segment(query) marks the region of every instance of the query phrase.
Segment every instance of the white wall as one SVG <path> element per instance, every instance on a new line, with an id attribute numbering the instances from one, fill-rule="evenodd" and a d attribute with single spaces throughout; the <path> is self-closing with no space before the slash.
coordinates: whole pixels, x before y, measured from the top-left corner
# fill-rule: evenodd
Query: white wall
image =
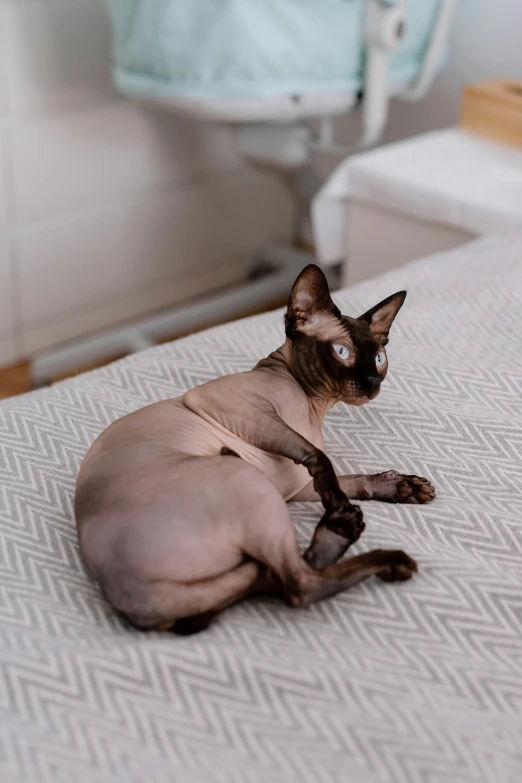
<path id="1" fill-rule="evenodd" d="M 115 94 L 110 83 L 110 31 L 103 0 L 0 0 L 0 365 L 48 345 L 138 313 L 175 302 L 240 278 L 255 248 L 270 239 L 288 236 L 291 224 L 291 203 L 281 186 L 241 165 L 227 129 L 194 127 L 188 122 L 140 109 Z"/>

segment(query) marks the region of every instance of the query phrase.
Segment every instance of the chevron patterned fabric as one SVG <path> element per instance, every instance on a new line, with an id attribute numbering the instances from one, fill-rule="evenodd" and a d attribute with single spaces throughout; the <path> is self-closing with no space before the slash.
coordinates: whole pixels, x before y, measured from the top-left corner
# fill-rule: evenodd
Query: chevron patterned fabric
<path id="1" fill-rule="evenodd" d="M 374 579 L 305 611 L 292 610 L 274 600 L 257 598 L 227 610 L 208 632 L 189 638 L 135 632 L 110 610 L 87 575 L 79 555 L 73 517 L 74 480 L 87 447 L 112 420 L 146 404 L 178 394 L 217 375 L 245 370 L 283 341 L 281 311 L 204 332 L 117 362 L 109 367 L 0 404 L 0 780 L 5 783 L 416 783 L 519 783 L 522 779 L 522 333 L 522 232 L 504 236 L 485 239 L 359 285 L 334 297 L 345 313 L 357 314 L 403 286 L 410 293 L 392 331 L 389 349 L 390 371 L 379 400 L 359 409 L 340 406 L 329 415 L 325 427 L 327 450 L 339 472 L 374 472 L 392 468 L 431 477 L 439 494 L 429 507 L 364 503 L 367 526 L 355 552 L 379 546 L 402 547 L 419 560 L 420 572 L 410 583 L 390 586 Z M 321 512 L 315 504 L 297 504 L 291 508 L 303 545 L 308 539 Z"/>

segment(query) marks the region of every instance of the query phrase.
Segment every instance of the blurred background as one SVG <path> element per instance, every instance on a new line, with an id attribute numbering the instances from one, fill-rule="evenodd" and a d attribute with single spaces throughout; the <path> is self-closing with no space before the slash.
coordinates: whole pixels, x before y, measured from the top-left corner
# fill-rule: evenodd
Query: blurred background
<path id="1" fill-rule="evenodd" d="M 260 247 L 290 242 L 313 255 L 313 234 L 296 229 L 296 201 L 285 180 L 263 166 L 253 166 L 238 147 L 237 129 L 226 123 L 209 122 L 132 99 L 113 87 L 112 26 L 104 0 L 0 0 L 0 396 L 7 396 L 113 358 L 102 351 L 99 357 L 79 352 L 78 368 L 69 362 L 46 365 L 46 371 L 35 380 L 32 369 L 35 359 L 75 339 L 92 335 L 165 308 L 180 307 L 261 274 L 255 263 Z M 522 3 L 518 0 L 462 0 L 456 3 L 444 65 L 422 100 L 413 103 L 394 98 L 379 145 L 458 123 L 463 85 L 493 78 L 522 79 Z M 360 111 L 336 117 L 331 130 L 338 145 L 348 145 L 358 134 Z M 320 143 L 311 151 L 315 171 L 326 178 L 344 158 L 321 150 Z M 283 292 L 273 288 L 260 303 L 247 303 L 239 315 L 281 304 Z M 235 317 L 235 311 L 210 310 L 200 325 Z M 162 340 L 199 327 L 189 320 L 185 330 L 179 322 Z M 115 356 L 128 351 L 114 349 Z"/>

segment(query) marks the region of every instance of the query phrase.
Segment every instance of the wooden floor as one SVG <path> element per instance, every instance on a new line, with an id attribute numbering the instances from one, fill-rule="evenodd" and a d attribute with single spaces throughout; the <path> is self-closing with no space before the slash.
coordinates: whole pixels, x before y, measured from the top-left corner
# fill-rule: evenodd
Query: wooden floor
<path id="1" fill-rule="evenodd" d="M 30 367 L 29 363 L 22 363 L 0 370 L 0 399 L 6 398 L 20 394 L 30 390 Z"/>
<path id="2" fill-rule="evenodd" d="M 4 399 L 31 391 L 30 368 L 30 362 L 23 362 L 0 370 L 0 399 Z M 107 361 L 87 366 L 80 367 L 68 373 L 53 379 L 53 383 L 105 365 L 110 363 L 121 357 L 114 357 Z"/>
<path id="3" fill-rule="evenodd" d="M 22 362 L 0 370 L 0 399 L 4 399 L 31 391 L 30 368 L 30 362 Z M 53 383 L 63 379 L 67 377 L 71 377 L 110 363 L 121 357 L 119 356 L 113 356 L 110 360 L 92 365 L 78 367 L 73 371 L 62 376 L 53 379 Z M 287 302 L 277 301 L 269 307 L 262 310 L 258 309 L 244 314 L 241 317 L 258 314 L 266 309 L 274 309 L 281 306 Z M 179 333 L 161 342 L 169 342 L 172 340 L 186 335 L 186 333 Z M 207 324 L 204 328 L 217 325 L 221 322 L 211 324 Z"/>

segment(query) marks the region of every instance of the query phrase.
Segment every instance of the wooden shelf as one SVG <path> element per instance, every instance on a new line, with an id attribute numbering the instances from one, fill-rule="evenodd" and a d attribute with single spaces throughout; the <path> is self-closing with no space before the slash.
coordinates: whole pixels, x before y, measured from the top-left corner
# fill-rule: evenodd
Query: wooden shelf
<path id="1" fill-rule="evenodd" d="M 463 92 L 461 110 L 461 126 L 475 133 L 522 149 L 522 82 L 511 80 L 497 80 L 466 86 Z"/>

